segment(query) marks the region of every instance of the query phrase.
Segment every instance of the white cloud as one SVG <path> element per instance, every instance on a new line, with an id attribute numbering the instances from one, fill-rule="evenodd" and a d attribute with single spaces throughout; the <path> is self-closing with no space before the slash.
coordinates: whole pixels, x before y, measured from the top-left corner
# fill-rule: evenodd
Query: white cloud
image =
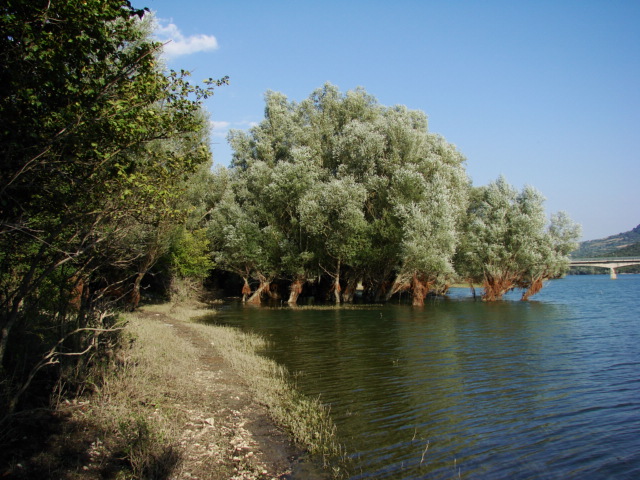
<path id="1" fill-rule="evenodd" d="M 230 122 L 226 121 L 215 121 L 211 120 L 209 123 L 211 129 L 211 133 L 212 137 L 221 138 L 226 138 L 227 135 L 232 128 L 242 130 L 259 125 L 257 122 L 249 121 Z"/>
<path id="2" fill-rule="evenodd" d="M 226 137 L 231 122 L 223 121 L 210 121 L 211 133 L 212 136 L 222 138 Z"/>
<path id="3" fill-rule="evenodd" d="M 214 36 L 201 34 L 188 36 L 183 35 L 179 28 L 175 24 L 168 20 L 162 19 L 156 19 L 155 35 L 159 41 L 165 44 L 163 49 L 164 53 L 167 57 L 175 57 L 205 51 L 217 50 L 218 46 L 217 40 Z"/>
<path id="4" fill-rule="evenodd" d="M 210 121 L 210 122 L 212 129 L 226 129 L 230 126 L 230 122 L 224 121 Z"/>

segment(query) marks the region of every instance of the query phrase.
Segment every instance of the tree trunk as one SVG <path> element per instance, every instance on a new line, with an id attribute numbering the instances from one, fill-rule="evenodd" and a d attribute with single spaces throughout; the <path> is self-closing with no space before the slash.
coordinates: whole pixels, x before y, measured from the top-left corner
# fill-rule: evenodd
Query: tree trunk
<path id="1" fill-rule="evenodd" d="M 392 273 L 391 269 L 387 268 L 382 274 L 376 276 L 368 282 L 371 285 L 370 290 L 373 294 L 373 301 L 378 302 L 386 301 L 387 297 L 387 293 L 392 286 L 389 279 Z"/>
<path id="2" fill-rule="evenodd" d="M 159 230 L 156 234 L 156 238 L 154 244 L 150 247 L 142 264 L 138 269 L 138 272 L 135 278 L 132 289 L 128 298 L 125 299 L 125 308 L 130 311 L 135 310 L 139 304 L 140 298 L 141 283 L 143 278 L 146 274 L 156 263 L 160 257 L 163 250 L 161 247 L 157 238 L 160 234 Z"/>
<path id="3" fill-rule="evenodd" d="M 129 299 L 126 303 L 126 309 L 130 311 L 134 311 L 137 307 L 139 303 L 141 294 L 140 293 L 141 287 L 141 283 L 143 278 L 147 271 L 137 273 L 132 289 Z"/>
<path id="4" fill-rule="evenodd" d="M 543 277 L 536 277 L 532 282 L 528 289 L 523 293 L 521 300 L 526 301 L 532 296 L 539 292 L 543 287 Z"/>
<path id="5" fill-rule="evenodd" d="M 398 274 L 390 289 L 388 289 L 386 293 L 384 298 L 385 302 L 389 301 L 394 294 L 405 291 L 411 289 L 411 284 Z"/>
<path id="6" fill-rule="evenodd" d="M 22 304 L 22 299 L 16 299 L 13 303 L 12 308 L 8 315 L 7 319 L 3 321 L 0 331 L 0 373 L 3 368 L 4 353 L 5 354 L 7 348 L 9 335 L 13 327 L 17 320 L 19 311 Z"/>
<path id="7" fill-rule="evenodd" d="M 303 286 L 305 282 L 304 277 L 296 277 L 293 281 L 290 287 L 290 293 L 288 301 L 288 305 L 292 306 L 296 306 L 298 298 L 302 291 Z"/>
<path id="8" fill-rule="evenodd" d="M 278 284 L 276 283 L 270 283 L 269 287 L 266 292 L 271 300 L 280 300 L 281 296 L 278 290 Z"/>
<path id="9" fill-rule="evenodd" d="M 424 306 L 424 300 L 429 290 L 428 282 L 424 282 L 419 278 L 417 274 L 414 274 L 411 284 L 412 296 L 413 299 L 412 304 L 414 306 Z"/>
<path id="10" fill-rule="evenodd" d="M 334 279 L 333 291 L 336 305 L 339 305 L 341 302 L 341 297 L 340 292 L 341 294 L 340 279 L 340 270 L 341 264 L 338 260 L 336 272 Z"/>
<path id="11" fill-rule="evenodd" d="M 497 277 L 490 275 L 485 275 L 483 287 L 484 287 L 484 292 L 482 297 L 483 301 L 496 301 L 501 300 L 504 295 L 515 287 L 515 285 L 511 275 L 507 273 Z"/>
<path id="12" fill-rule="evenodd" d="M 342 294 L 342 301 L 345 303 L 353 303 L 353 301 L 358 283 L 358 277 L 351 277 L 347 279 L 347 284 Z"/>
<path id="13" fill-rule="evenodd" d="M 262 295 L 269 292 L 270 284 L 271 280 L 267 278 L 262 275 L 259 275 L 258 278 L 260 282 L 259 286 L 256 290 L 247 301 L 247 303 L 256 305 L 260 305 L 262 299 Z"/>
<path id="14" fill-rule="evenodd" d="M 248 282 L 248 278 L 247 277 L 243 277 L 244 283 L 242 290 L 242 302 L 244 303 L 246 302 L 249 295 L 251 295 L 251 288 Z"/>

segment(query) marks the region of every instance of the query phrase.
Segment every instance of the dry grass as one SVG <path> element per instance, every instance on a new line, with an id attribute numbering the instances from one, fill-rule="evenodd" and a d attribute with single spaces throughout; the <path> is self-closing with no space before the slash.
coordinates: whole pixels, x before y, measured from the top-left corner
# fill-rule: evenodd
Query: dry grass
<path id="1" fill-rule="evenodd" d="M 274 420 L 288 429 L 296 441 L 302 445 L 312 453 L 334 458 L 343 452 L 335 438 L 335 427 L 330 419 L 328 408 L 317 399 L 309 399 L 297 392 L 291 381 L 287 370 L 273 361 L 259 354 L 267 345 L 266 341 L 257 335 L 245 333 L 231 327 L 202 325 L 194 323 L 190 326 L 208 337 L 212 344 L 233 367 L 236 372 L 246 381 L 259 401 L 268 407 Z"/>
<path id="2" fill-rule="evenodd" d="M 82 412 L 98 430 L 100 442 L 110 451 L 119 451 L 124 466 L 119 476 L 130 476 L 134 478 L 157 478 L 175 471 L 181 462 L 178 444 L 186 417 L 183 411 L 175 407 L 175 400 L 188 391 L 188 380 L 184 374 L 197 359 L 197 353 L 193 345 L 186 341 L 176 337 L 170 326 L 131 314 L 126 316 L 127 323 L 126 338 L 128 345 L 118 353 L 117 370 L 105 374 L 95 392 L 90 398 Z M 97 465 L 88 465 L 90 470 Z"/>
<path id="3" fill-rule="evenodd" d="M 258 335 L 242 332 L 236 328 L 198 323 L 198 319 L 212 314 L 211 310 L 185 306 L 154 305 L 152 311 L 166 314 L 183 321 L 189 321 L 188 326 L 207 339 L 211 344 L 240 377 L 245 381 L 252 391 L 257 401 L 266 406 L 274 421 L 289 431 L 293 439 L 311 453 L 322 456 L 326 467 L 332 462 L 334 470 L 333 474 L 338 477 L 342 468 L 335 465 L 344 463 L 346 457 L 343 447 L 337 442 L 335 428 L 329 414 L 329 409 L 318 399 L 307 398 L 297 391 L 286 368 L 260 354 L 267 348 L 267 341 Z"/>
<path id="4" fill-rule="evenodd" d="M 20 479 L 43 478 L 89 479 L 110 478 L 167 478 L 181 471 L 183 455 L 180 443 L 187 415 L 185 411 L 177 407 L 176 399 L 183 397 L 188 385 L 184 374 L 198 359 L 196 349 L 189 342 L 176 337 L 171 327 L 160 321 L 132 314 L 124 316 L 128 326 L 121 333 L 120 348 L 112 352 L 110 361 L 103 360 L 93 366 L 89 377 L 85 382 L 82 395 L 74 397 L 72 392 L 67 392 L 68 396 L 57 398 L 54 409 L 31 413 L 12 426 L 20 433 L 12 436 L 3 448 L 7 465 L 0 465 L 0 476 Z"/>
<path id="5" fill-rule="evenodd" d="M 144 307 L 143 312 L 124 316 L 127 326 L 123 333 L 122 348 L 114 353 L 113 361 L 96 370 L 86 391 L 91 393 L 72 400 L 61 400 L 53 415 L 62 420 L 56 430 L 45 435 L 48 447 L 35 456 L 25 451 L 21 454 L 17 446 L 11 465 L 0 473 L 15 478 L 59 478 L 92 480 L 101 478 L 132 479 L 155 478 L 192 478 L 192 472 L 199 478 L 216 479 L 251 479 L 266 478 L 266 465 L 247 452 L 247 459 L 238 459 L 239 445 L 251 444 L 251 434 L 242 427 L 247 420 L 221 405 L 213 406 L 217 385 L 213 383 L 216 372 L 207 372 L 202 363 L 202 344 L 211 346 L 252 391 L 247 408 L 254 410 L 263 404 L 275 422 L 285 428 L 300 446 L 325 459 L 326 467 L 345 456 L 335 437 L 335 429 L 326 407 L 317 399 L 308 399 L 296 391 L 285 368 L 259 354 L 267 346 L 263 338 L 231 328 L 198 324 L 197 319 L 213 313 L 199 306 L 165 304 Z M 336 478 L 344 473 L 343 465 L 329 472 Z M 195 344 L 189 335 L 177 334 L 192 331 L 200 340 Z"/>

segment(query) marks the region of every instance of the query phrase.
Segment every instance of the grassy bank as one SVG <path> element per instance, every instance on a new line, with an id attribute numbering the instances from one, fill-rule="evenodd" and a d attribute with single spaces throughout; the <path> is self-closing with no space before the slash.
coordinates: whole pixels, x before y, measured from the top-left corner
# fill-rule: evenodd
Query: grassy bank
<path id="1" fill-rule="evenodd" d="M 112 361 L 96 368 L 83 393 L 75 398 L 59 398 L 53 409 L 40 416 L 36 415 L 12 432 L 5 432 L 3 441 L 5 449 L 0 474 L 11 478 L 123 479 L 162 478 L 253 479 L 280 476 L 257 451 L 259 447 L 245 427 L 248 412 L 266 409 L 274 421 L 288 432 L 298 446 L 329 461 L 341 457 L 342 451 L 335 439 L 335 429 L 324 406 L 316 399 L 305 398 L 297 392 L 284 368 L 259 354 L 266 344 L 262 338 L 227 327 L 203 325 L 196 320 L 211 311 L 167 305 L 144 307 L 140 312 L 125 315 L 126 327 L 122 334 L 122 347 L 114 353 Z M 222 404 L 216 376 L 223 371 L 242 379 L 227 396 L 246 398 L 243 413 Z M 203 369 L 203 347 L 221 357 L 226 369 Z M 331 476 L 338 477 L 343 471 L 337 467 L 329 469 Z M 23 427 L 30 422 L 32 431 Z"/>
<path id="2" fill-rule="evenodd" d="M 296 389 L 286 369 L 275 362 L 261 355 L 267 346 L 266 340 L 258 335 L 243 332 L 232 327 L 204 324 L 199 321 L 212 312 L 180 307 L 169 308 L 171 316 L 185 322 L 192 329 L 207 339 L 215 349 L 251 389 L 256 401 L 266 406 L 272 419 L 287 430 L 295 442 L 309 452 L 322 458 L 327 467 L 331 466 L 333 476 L 339 476 L 342 468 L 335 464 L 343 462 L 345 455 L 341 446 L 336 440 L 335 427 L 330 418 L 328 408 L 318 399 L 311 399 L 303 396 Z M 148 310 L 163 313 L 167 313 L 168 305 L 150 306 Z"/>
<path id="3" fill-rule="evenodd" d="M 246 381 L 258 401 L 266 406 L 274 420 L 288 430 L 295 441 L 311 453 L 320 455 L 326 459 L 334 459 L 343 455 L 342 449 L 336 440 L 335 427 L 330 418 L 328 408 L 322 404 L 320 400 L 307 398 L 299 393 L 291 381 L 287 370 L 273 361 L 260 355 L 267 345 L 265 340 L 258 336 L 241 332 L 231 327 L 192 324 L 191 328 L 196 329 L 210 340 L 212 344 L 232 366 L 235 371 Z"/>
<path id="4" fill-rule="evenodd" d="M 53 401 L 52 410 L 24 413 L 13 422 L 6 438 L 2 438 L 5 452 L 4 468 L 0 475 L 12 478 L 64 478 L 73 479 L 116 478 L 164 478 L 181 467 L 182 459 L 179 449 L 180 432 L 185 420 L 184 412 L 175 407 L 175 401 L 185 390 L 187 382 L 183 374 L 197 358 L 195 348 L 187 342 L 176 338 L 168 326 L 132 314 L 126 316 L 127 326 L 121 333 L 121 347 L 114 351 L 110 361 L 95 365 L 82 391 L 75 395 L 71 391 Z"/>

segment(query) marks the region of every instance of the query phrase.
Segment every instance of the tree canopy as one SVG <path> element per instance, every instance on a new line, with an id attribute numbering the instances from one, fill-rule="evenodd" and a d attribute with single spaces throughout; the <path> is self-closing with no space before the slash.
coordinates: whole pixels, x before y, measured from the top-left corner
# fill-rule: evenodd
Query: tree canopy
<path id="1" fill-rule="evenodd" d="M 55 364 L 66 352 L 84 349 L 83 339 L 109 327 L 114 318 L 100 308 L 107 296 L 127 298 L 134 307 L 140 296 L 140 279 L 169 247 L 168 234 L 185 220 L 190 208 L 181 199 L 188 178 L 210 162 L 205 117 L 201 110 L 201 100 L 212 94 L 212 88 L 227 81 L 207 81 L 204 88 L 188 83 L 188 72 L 164 72 L 157 59 L 161 45 L 151 40 L 143 27 L 144 10 L 136 9 L 127 0 L 86 0 L 80 8 L 75 1 L 8 0 L 0 9 L 0 235 L 0 361 L 3 373 L 24 361 L 18 359 L 54 347 Z M 25 331 L 42 339 L 38 345 L 29 345 L 18 339 Z M 183 244 L 192 245 L 194 238 L 182 236 Z"/>
<path id="2" fill-rule="evenodd" d="M 208 228 L 219 266 L 242 274 L 245 294 L 250 294 L 249 279 L 260 281 L 251 300 L 258 302 L 276 278 L 290 282 L 289 303 L 294 304 L 304 285 L 321 282 L 335 302 L 352 301 L 356 286 L 360 284 L 367 299 L 382 300 L 409 290 L 414 305 L 421 305 L 429 292 L 442 293 L 459 277 L 484 284 L 486 301 L 498 299 L 514 287 L 524 289 L 524 299 L 537 292 L 545 279 L 561 275 L 567 264 L 566 257 L 577 237 L 577 229 L 564 213 L 554 217 L 548 227 L 541 194 L 529 186 L 519 193 L 502 178 L 486 187 L 473 189 L 464 169 L 465 159 L 459 151 L 442 137 L 428 131 L 426 114 L 402 106 L 384 107 L 361 88 L 344 93 L 327 83 L 301 102 L 291 102 L 282 93 L 266 92 L 265 119 L 249 131 L 231 131 L 229 138 L 234 151 L 229 176 L 228 197 L 215 208 L 218 212 Z"/>

